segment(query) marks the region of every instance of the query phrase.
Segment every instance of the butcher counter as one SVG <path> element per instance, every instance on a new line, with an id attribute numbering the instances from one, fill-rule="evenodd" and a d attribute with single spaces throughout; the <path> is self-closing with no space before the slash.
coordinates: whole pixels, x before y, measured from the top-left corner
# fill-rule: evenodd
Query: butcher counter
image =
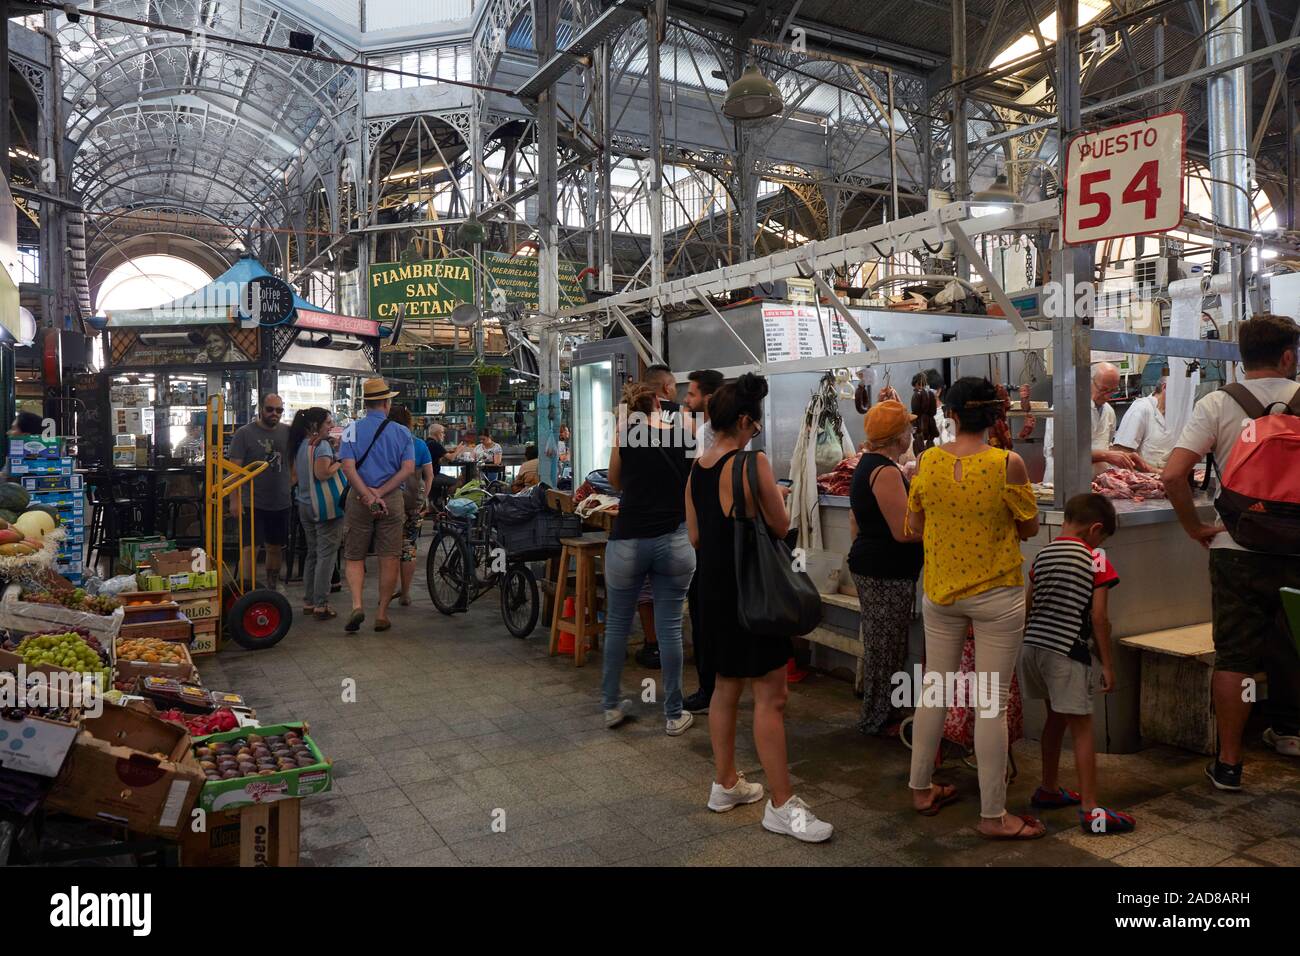
<path id="1" fill-rule="evenodd" d="M 1139 750 L 1139 653 L 1118 645 L 1121 638 L 1210 621 L 1210 594 L 1207 551 L 1186 536 L 1167 500 L 1132 501 L 1117 499 L 1118 532 L 1103 545 L 1121 580 L 1109 596 L 1115 664 L 1116 691 L 1095 697 L 1094 726 L 1099 752 L 1124 753 Z M 857 591 L 846 566 L 840 571 L 840 594 L 823 596 L 824 623 L 812 637 L 812 663 L 823 670 L 856 672 L 857 661 L 844 652 L 858 637 Z M 823 495 L 818 499 L 824 550 L 846 556 L 851 543 L 849 497 Z M 1039 550 L 1061 532 L 1063 512 L 1047 507 L 1040 511 L 1040 530 L 1035 537 L 1021 544 L 1027 567 Z M 1037 739 L 1045 713 L 1039 702 L 1024 702 L 1025 736 Z M 911 630 L 906 670 L 922 660 L 924 644 L 919 612 Z M 1206 521 L 1213 518 L 1212 504 L 1200 496 L 1195 500 Z"/>

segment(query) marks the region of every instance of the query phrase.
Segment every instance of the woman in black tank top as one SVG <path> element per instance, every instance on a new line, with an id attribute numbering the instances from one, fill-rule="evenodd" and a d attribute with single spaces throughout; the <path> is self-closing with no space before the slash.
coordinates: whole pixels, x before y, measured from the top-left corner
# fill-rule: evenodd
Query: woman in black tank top
<path id="1" fill-rule="evenodd" d="M 922 566 L 923 550 L 919 538 L 904 533 L 908 485 L 896 462 L 912 444 L 914 419 L 900 403 L 888 400 L 873 407 L 866 417 L 867 447 L 854 472 L 850 490 L 852 543 L 847 560 L 858 592 L 860 608 L 860 635 L 863 645 L 863 702 L 858 728 L 863 734 L 878 734 L 901 717 L 891 707 L 892 678 L 905 664 L 917 581 Z"/>

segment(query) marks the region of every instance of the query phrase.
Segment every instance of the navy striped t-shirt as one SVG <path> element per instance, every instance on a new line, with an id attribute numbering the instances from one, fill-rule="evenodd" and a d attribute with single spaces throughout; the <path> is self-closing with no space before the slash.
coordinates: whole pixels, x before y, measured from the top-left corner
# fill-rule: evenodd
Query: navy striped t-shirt
<path id="1" fill-rule="evenodd" d="M 1092 661 L 1089 642 L 1092 635 L 1091 614 L 1094 589 L 1114 586 L 1120 582 L 1118 576 L 1101 549 L 1095 552 L 1082 540 L 1067 536 L 1059 536 L 1036 555 L 1030 573 L 1033 590 L 1032 604 L 1025 632 L 1024 644 L 1043 647 L 1084 663 Z"/>

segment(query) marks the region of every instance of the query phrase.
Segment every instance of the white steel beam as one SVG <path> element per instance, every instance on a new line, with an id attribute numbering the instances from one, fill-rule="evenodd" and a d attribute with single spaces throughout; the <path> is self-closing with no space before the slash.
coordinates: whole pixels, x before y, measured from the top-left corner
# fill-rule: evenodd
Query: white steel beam
<path id="1" fill-rule="evenodd" d="M 1024 320 L 992 273 L 988 266 L 971 241 L 961 224 L 955 221 L 948 223 L 948 229 L 959 251 L 980 274 L 987 285 L 995 301 L 1003 310 L 1005 316 L 1019 334 L 1028 333 L 1028 328 Z"/>
<path id="2" fill-rule="evenodd" d="M 1015 204 L 996 212 L 974 218 L 970 217 L 971 202 L 954 203 L 892 222 L 802 245 L 764 257 L 652 286 L 628 290 L 607 298 L 563 309 L 558 314 L 561 319 L 597 312 L 612 304 L 627 309 L 645 309 L 656 298 L 662 307 L 685 304 L 700 295 L 719 296 L 754 284 L 807 275 L 807 270 L 822 271 L 926 247 L 937 247 L 951 238 L 946 224 L 956 221 L 964 222 L 967 236 L 1032 226 L 1059 218 L 1060 206 L 1057 198 L 1030 204 Z"/>
<path id="3" fill-rule="evenodd" d="M 889 349 L 879 349 L 875 352 L 859 352 L 821 357 L 718 368 L 725 378 L 734 378 L 748 371 L 766 375 L 827 371 L 835 369 L 927 361 L 1004 352 L 1048 349 L 1052 342 L 1052 333 L 1048 331 L 1030 331 L 1025 338 L 1017 334 L 969 338 Z M 684 380 L 688 370 L 674 372 L 679 380 Z"/>
<path id="4" fill-rule="evenodd" d="M 858 336 L 865 347 L 866 353 L 875 354 L 879 351 L 872 340 L 869 331 L 864 329 L 831 287 L 819 273 L 813 272 L 812 280 L 821 294 L 827 297 L 831 305 L 840 316 Z"/>

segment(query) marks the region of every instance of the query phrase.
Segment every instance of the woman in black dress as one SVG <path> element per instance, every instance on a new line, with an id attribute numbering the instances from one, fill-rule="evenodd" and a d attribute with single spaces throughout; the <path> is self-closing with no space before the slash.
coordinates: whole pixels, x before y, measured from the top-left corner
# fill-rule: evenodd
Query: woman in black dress
<path id="1" fill-rule="evenodd" d="M 811 843 L 830 838 L 832 825 L 819 820 L 793 792 L 789 779 L 783 714 L 787 698 L 786 663 L 793 653 L 790 639 L 759 636 L 743 632 L 738 624 L 732 488 L 732 471 L 740 452 L 761 430 L 760 420 L 768 383 L 761 376 L 747 374 L 715 391 L 708 406 L 716 442 L 696 460 L 686 491 L 687 529 L 698 556 L 697 572 L 701 581 L 699 619 L 713 646 L 717 676 L 708 714 L 716 773 L 707 807 L 719 813 L 763 799 L 763 786 L 746 781 L 735 767 L 735 743 L 738 702 L 747 680 L 752 683 L 754 698 L 754 740 L 772 795 L 764 812 L 763 827 Z M 789 530 L 789 516 L 766 455 L 757 451 L 758 488 L 751 486 L 748 474 L 744 474 L 745 513 L 760 511 L 771 533 L 780 538 Z"/>

